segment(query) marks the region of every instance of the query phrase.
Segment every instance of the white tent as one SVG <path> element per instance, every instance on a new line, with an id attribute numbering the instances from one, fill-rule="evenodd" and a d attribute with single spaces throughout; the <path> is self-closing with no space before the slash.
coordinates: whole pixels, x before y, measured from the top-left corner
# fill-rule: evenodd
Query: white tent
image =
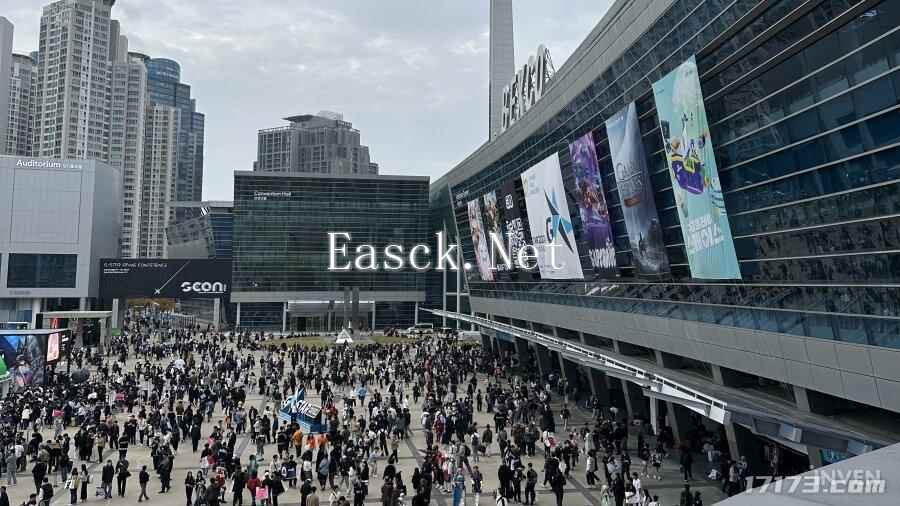
<path id="1" fill-rule="evenodd" d="M 354 342 L 349 331 L 344 327 L 339 334 L 335 342 L 337 344 L 350 344 Z"/>

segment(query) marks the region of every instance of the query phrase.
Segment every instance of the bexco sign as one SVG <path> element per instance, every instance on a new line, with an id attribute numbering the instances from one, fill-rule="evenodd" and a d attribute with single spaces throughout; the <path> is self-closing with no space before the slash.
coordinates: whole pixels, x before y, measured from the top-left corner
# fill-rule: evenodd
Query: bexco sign
<path id="1" fill-rule="evenodd" d="M 102 259 L 101 263 L 100 278 L 100 296 L 105 299 L 118 298 L 210 298 L 227 297 L 231 283 L 231 261 L 214 259 Z"/>
<path id="2" fill-rule="evenodd" d="M 500 123 L 500 131 L 503 132 L 519 119 L 543 96 L 546 86 L 555 71 L 548 50 L 541 44 L 537 50 L 537 56 L 533 55 L 529 58 L 528 63 L 519 70 L 508 85 L 504 87 Z"/>

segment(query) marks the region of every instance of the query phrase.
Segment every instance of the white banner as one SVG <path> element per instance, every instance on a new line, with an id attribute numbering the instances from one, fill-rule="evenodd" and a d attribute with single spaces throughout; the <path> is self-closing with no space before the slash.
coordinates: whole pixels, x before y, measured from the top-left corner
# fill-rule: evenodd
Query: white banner
<path id="1" fill-rule="evenodd" d="M 543 279 L 583 279 L 583 273 L 563 184 L 558 155 L 554 153 L 529 169 L 521 175 L 525 197 L 528 220 L 534 246 L 537 254 L 539 271 Z"/>

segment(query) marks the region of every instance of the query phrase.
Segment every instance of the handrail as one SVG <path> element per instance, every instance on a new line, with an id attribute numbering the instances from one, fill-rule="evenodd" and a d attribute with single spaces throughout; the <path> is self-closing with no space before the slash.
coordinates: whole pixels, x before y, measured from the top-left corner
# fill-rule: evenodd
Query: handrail
<path id="1" fill-rule="evenodd" d="M 475 324 L 484 327 L 533 341 L 561 352 L 566 356 L 586 366 L 602 370 L 611 369 L 619 372 L 626 381 L 631 381 L 640 385 L 649 383 L 649 390 L 676 399 L 682 399 L 686 402 L 683 406 L 720 423 L 724 423 L 727 418 L 727 403 L 712 396 L 698 391 L 665 377 L 642 368 L 573 343 L 528 329 L 526 329 L 476 316 L 444 310 L 420 308 L 435 315 Z M 697 404 L 703 407 L 698 409 Z"/>

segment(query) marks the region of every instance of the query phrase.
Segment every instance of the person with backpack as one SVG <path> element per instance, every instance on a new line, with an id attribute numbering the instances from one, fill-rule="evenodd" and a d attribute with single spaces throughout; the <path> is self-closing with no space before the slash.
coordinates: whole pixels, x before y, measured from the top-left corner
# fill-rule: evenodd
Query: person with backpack
<path id="1" fill-rule="evenodd" d="M 538 477 L 537 473 L 533 468 L 532 463 L 528 463 L 528 467 L 526 473 L 526 481 L 524 501 L 524 505 L 534 505 L 536 500 L 536 494 L 535 489 Z"/>
<path id="2" fill-rule="evenodd" d="M 48 478 L 45 477 L 42 484 L 40 488 L 40 506 L 50 506 L 50 503 L 53 497 L 54 491 L 53 487 L 50 483 Z"/>
<path id="3" fill-rule="evenodd" d="M 564 488 L 567 483 L 567 481 L 563 473 L 557 471 L 551 480 L 551 488 L 556 496 L 557 506 L 563 506 Z"/>

